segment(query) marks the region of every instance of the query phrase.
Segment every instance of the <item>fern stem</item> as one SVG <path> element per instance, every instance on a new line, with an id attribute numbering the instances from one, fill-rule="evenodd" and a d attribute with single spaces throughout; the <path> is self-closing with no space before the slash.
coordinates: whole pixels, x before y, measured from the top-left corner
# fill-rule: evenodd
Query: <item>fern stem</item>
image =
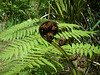
<path id="1" fill-rule="evenodd" d="M 70 70 L 72 74 L 73 75 L 77 75 L 76 70 L 72 62 L 71 63 L 71 59 L 70 61 L 69 58 L 65 51 L 64 52 L 63 48 L 60 48 L 62 47 L 56 44 L 56 43 L 52 41 L 51 44 L 59 50 L 65 57 L 66 58 L 69 65 Z"/>

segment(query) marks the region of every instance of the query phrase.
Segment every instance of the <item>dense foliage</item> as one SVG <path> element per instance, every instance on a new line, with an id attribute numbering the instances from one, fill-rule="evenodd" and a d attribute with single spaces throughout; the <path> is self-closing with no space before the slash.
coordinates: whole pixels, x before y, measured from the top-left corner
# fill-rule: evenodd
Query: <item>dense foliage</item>
<path id="1" fill-rule="evenodd" d="M 7 0 L 1 0 L 0 3 L 0 75 L 12 75 L 10 74 L 17 75 L 23 75 L 21 74 L 28 75 L 33 75 L 31 74 L 40 75 L 60 75 L 64 74 L 65 75 L 69 75 L 73 73 L 75 74 L 75 72 L 71 71 L 70 72 L 70 68 L 75 69 L 79 75 L 96 75 L 100 74 L 99 69 L 100 71 L 100 24 L 100 13 L 99 8 L 100 10 L 100 4 L 99 0 L 94 1 L 88 0 L 37 0 Z M 58 27 L 57 31 L 53 30 L 57 27 L 54 27 L 54 29 L 50 29 L 50 27 L 48 31 L 49 24 L 47 23 L 50 21 L 56 22 L 56 23 Z M 42 34 L 39 31 L 39 27 L 42 27 L 43 30 L 41 30 Z M 73 66 L 69 66 L 70 63 L 76 67 L 74 68 Z M 49 37 L 53 37 L 51 42 L 49 38 Z M 58 43 L 60 42 L 65 42 L 62 44 Z M 64 51 L 66 55 L 64 55 L 63 51 Z M 54 24 L 49 23 L 53 26 Z M 46 33 L 49 32 L 48 34 Z M 55 34 L 56 31 L 56 36 Z"/>

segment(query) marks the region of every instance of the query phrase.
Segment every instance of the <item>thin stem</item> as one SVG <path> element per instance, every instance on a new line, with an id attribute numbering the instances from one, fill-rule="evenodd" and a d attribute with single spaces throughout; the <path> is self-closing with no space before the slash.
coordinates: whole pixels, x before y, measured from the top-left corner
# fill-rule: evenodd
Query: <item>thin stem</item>
<path id="1" fill-rule="evenodd" d="M 65 51 L 61 48 L 62 47 L 56 44 L 56 43 L 52 41 L 51 44 L 55 47 L 64 55 L 67 60 L 68 64 L 69 62 L 69 67 L 72 74 L 73 75 L 77 75 L 76 70 L 72 62 L 71 63 L 71 59 L 70 61 L 69 58 Z"/>

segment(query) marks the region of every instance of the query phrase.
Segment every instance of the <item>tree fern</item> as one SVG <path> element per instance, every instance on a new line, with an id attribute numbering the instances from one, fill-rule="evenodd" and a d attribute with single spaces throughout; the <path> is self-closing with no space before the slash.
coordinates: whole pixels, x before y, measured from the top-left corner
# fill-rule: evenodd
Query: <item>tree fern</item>
<path id="1" fill-rule="evenodd" d="M 38 67 L 36 68 L 41 68 L 41 66 L 46 65 L 48 65 L 54 68 L 55 71 L 57 71 L 57 69 L 54 64 L 55 63 L 59 64 L 62 68 L 62 66 L 54 57 L 58 58 L 62 58 L 58 55 L 62 55 L 58 50 L 49 43 L 42 38 L 39 33 L 39 29 L 40 23 L 41 23 L 46 20 L 45 19 L 41 20 L 37 19 L 30 19 L 22 23 L 11 27 L 5 30 L 4 32 L 0 33 L 0 40 L 6 41 L 10 41 L 8 45 L 5 48 L 0 54 L 0 59 L 2 59 L 2 63 L 3 62 L 0 69 L 1 71 L 0 73 L 3 75 L 5 74 L 6 75 L 17 73 L 19 72 L 26 67 L 33 68 Z M 83 31 L 79 29 L 81 27 L 75 24 L 59 23 L 58 24 L 59 30 L 58 34 L 56 34 L 55 38 L 59 39 L 62 35 L 63 36 L 67 39 L 71 38 L 72 37 L 77 40 L 78 40 L 82 37 L 89 37 L 91 33 L 92 34 L 95 34 L 95 32 Z M 66 51 L 66 52 L 69 56 L 70 55 L 81 52 L 81 57 L 84 53 L 86 57 L 88 55 L 90 55 L 90 59 L 92 57 L 93 53 L 100 54 L 100 50 L 96 45 L 96 47 L 93 45 L 80 43 L 81 44 L 77 43 L 76 44 L 72 43 L 72 46 L 68 44 L 61 47 Z M 57 42 L 54 38 L 53 42 L 54 40 L 57 44 L 58 40 Z M 11 69 L 8 68 L 11 67 Z M 52 62 L 54 63 L 51 63 Z"/>

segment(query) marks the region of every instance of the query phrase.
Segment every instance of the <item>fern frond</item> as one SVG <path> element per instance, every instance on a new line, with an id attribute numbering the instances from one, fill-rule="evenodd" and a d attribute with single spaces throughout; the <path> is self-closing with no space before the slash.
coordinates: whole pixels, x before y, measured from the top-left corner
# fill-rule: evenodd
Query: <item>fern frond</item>
<path id="1" fill-rule="evenodd" d="M 38 19 L 34 19 L 34 20 L 30 19 L 26 21 L 21 23 L 21 24 L 17 24 L 17 25 L 13 26 L 2 32 L 0 35 L 0 39 L 6 41 L 8 40 L 16 39 L 17 38 L 18 39 L 18 38 L 21 38 L 23 36 L 24 37 L 26 34 L 29 35 L 30 32 L 32 34 L 33 31 L 32 31 L 32 29 L 29 28 L 30 26 L 33 26 L 33 23 L 35 23 L 39 21 Z M 29 30 L 28 29 L 26 29 L 28 26 Z M 32 28 L 32 27 L 31 27 Z M 24 30 L 23 30 L 24 29 Z"/>
<path id="2" fill-rule="evenodd" d="M 53 63 L 52 63 L 48 60 L 46 59 L 50 59 L 50 58 L 45 58 L 48 57 L 44 55 L 47 54 L 51 53 L 47 51 L 49 51 L 48 48 L 48 47 L 41 45 L 38 46 L 40 47 L 40 48 L 36 48 L 32 49 L 30 53 L 29 51 L 26 57 L 25 55 L 23 59 L 16 59 L 8 60 L 8 61 L 3 63 L 2 65 L 2 69 L 1 67 L 0 70 L 2 70 L 2 72 L 0 72 L 1 74 L 5 75 L 14 74 L 19 72 L 26 67 L 32 68 L 36 67 L 35 68 L 37 67 L 39 68 L 44 65 L 52 66 L 50 67 L 54 68 L 54 69 L 57 73 L 57 70 L 55 66 L 53 64 Z M 62 68 L 63 68 L 61 64 L 57 61 L 51 57 L 51 59 L 51 61 L 52 59 L 54 63 L 59 64 Z M 8 72 L 3 73 L 5 74 L 1 73 L 4 71 L 3 70 Z M 49 47 L 49 48 L 53 48 L 51 47 L 53 46 Z M 44 48 L 42 49 L 40 49 L 42 47 Z M 11 67 L 10 69 L 8 68 Z"/>
<path id="3" fill-rule="evenodd" d="M 73 30 L 74 28 L 78 28 L 79 29 L 81 27 L 75 24 L 62 23 L 58 23 L 58 26 L 61 30 L 61 28 L 65 28 L 69 30 Z"/>
<path id="4" fill-rule="evenodd" d="M 47 42 L 38 34 L 36 35 L 32 35 L 23 39 L 19 39 L 15 41 L 11 44 L 8 44 L 7 48 L 5 49 L 3 53 L 0 53 L 1 55 L 0 56 L 0 60 L 1 58 L 3 62 L 3 60 L 12 59 L 12 58 L 14 55 L 16 59 L 19 57 L 23 58 L 26 54 L 27 55 L 28 52 L 31 52 L 31 49 L 34 48 L 34 47 L 39 45 L 40 44 L 48 46 L 48 42 Z"/>
<path id="5" fill-rule="evenodd" d="M 90 37 L 90 34 L 95 34 L 95 32 L 85 31 L 79 30 L 77 30 L 81 27 L 75 24 L 71 24 L 63 23 L 58 23 L 59 30 L 62 30 L 54 37 L 59 38 L 63 36 L 67 39 L 71 38 L 72 37 L 76 39 L 77 40 L 81 38 L 82 37 Z M 76 30 L 76 28 L 77 28 L 77 29 Z"/>
<path id="6" fill-rule="evenodd" d="M 29 36 L 30 35 L 39 33 L 39 23 L 41 23 L 41 22 L 46 20 L 32 19 L 28 19 L 28 20 L 23 22 L 20 24 L 18 24 L 7 29 L 0 34 L 0 40 L 6 41 L 11 40 L 20 39 L 26 37 L 24 36 Z"/>
<path id="7" fill-rule="evenodd" d="M 63 46 L 63 48 L 66 52 L 71 54 L 80 53 L 80 56 L 85 55 L 87 58 L 87 55 L 90 55 L 90 59 L 93 55 L 93 53 L 100 54 L 100 48 L 99 50 L 98 46 L 91 45 L 89 44 L 85 44 L 81 43 L 81 44 L 78 43 L 74 44 L 73 42 L 72 46 L 68 45 Z"/>
<path id="8" fill-rule="evenodd" d="M 41 66 L 48 65 L 54 68 L 55 71 L 57 71 L 57 70 L 53 63 L 57 63 L 58 64 L 63 68 L 61 64 L 57 61 L 56 62 L 55 58 L 61 58 L 60 55 L 62 55 L 56 48 L 51 45 L 46 41 L 39 35 L 39 25 L 36 25 L 41 21 L 38 19 L 30 19 L 22 23 L 11 27 L 4 31 L 5 32 L 0 33 L 0 40 L 6 41 L 11 40 L 13 40 L 11 44 L 10 42 L 2 53 L 0 53 L 0 59 L 2 59 L 3 63 L 1 68 L 0 66 L 0 74 L 2 73 L 4 75 L 4 74 L 7 75 L 7 74 L 9 75 L 20 72 L 21 70 L 28 66 L 30 68 L 41 68 Z M 66 39 L 70 39 L 68 38 L 73 37 L 77 40 L 82 37 L 86 36 L 87 37 L 91 34 L 96 34 L 93 32 L 78 30 L 80 26 L 74 24 L 58 23 L 59 31 L 57 35 L 53 37 L 60 38 L 61 36 L 65 36 Z M 71 55 L 75 53 L 81 53 L 81 57 L 84 53 L 87 56 L 89 54 L 91 59 L 93 53 L 100 54 L 100 49 L 96 46 L 88 44 L 83 45 L 83 43 L 79 44 L 78 43 L 74 44 L 73 42 L 72 46 L 68 45 L 61 46 L 66 52 L 68 55 Z M 11 67 L 10 69 L 8 68 Z"/>

